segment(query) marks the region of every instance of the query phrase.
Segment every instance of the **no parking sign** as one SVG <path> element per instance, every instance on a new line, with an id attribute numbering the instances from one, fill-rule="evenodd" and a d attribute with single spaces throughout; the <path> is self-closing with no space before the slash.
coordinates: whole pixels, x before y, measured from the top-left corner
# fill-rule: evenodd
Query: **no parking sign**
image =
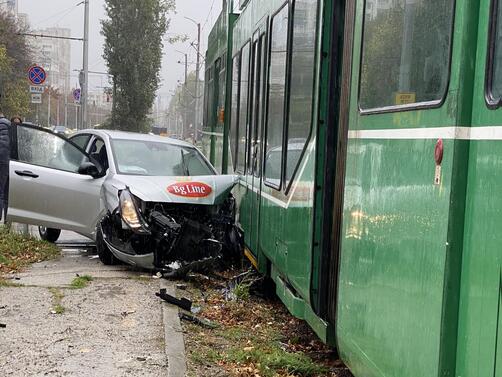
<path id="1" fill-rule="evenodd" d="M 31 83 L 35 85 L 41 85 L 46 81 L 47 77 L 47 75 L 45 71 L 41 66 L 35 65 L 31 67 L 30 68 L 28 72 L 28 78 Z"/>

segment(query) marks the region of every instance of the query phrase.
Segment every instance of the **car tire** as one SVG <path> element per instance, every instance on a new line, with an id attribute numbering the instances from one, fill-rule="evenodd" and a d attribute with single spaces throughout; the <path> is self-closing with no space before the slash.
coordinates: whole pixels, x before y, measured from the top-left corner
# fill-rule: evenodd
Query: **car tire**
<path id="1" fill-rule="evenodd" d="M 40 226 L 39 228 L 38 228 L 41 239 L 47 241 L 51 243 L 55 243 L 59 238 L 62 230 L 58 229 L 48 228 Z"/>
<path id="2" fill-rule="evenodd" d="M 99 258 L 101 262 L 105 265 L 115 265 L 120 264 L 118 260 L 112 253 L 109 248 L 105 243 L 102 231 L 101 226 L 98 226 L 96 233 L 96 246 Z"/>

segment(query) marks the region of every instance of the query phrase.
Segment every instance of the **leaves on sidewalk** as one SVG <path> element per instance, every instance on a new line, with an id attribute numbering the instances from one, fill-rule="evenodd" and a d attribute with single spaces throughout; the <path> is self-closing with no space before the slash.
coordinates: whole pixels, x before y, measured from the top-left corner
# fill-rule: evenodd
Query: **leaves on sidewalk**
<path id="1" fill-rule="evenodd" d="M 44 241 L 39 241 L 32 237 L 25 236 L 0 228 L 0 274 L 7 273 L 17 272 L 29 265 L 34 263 L 56 258 L 60 255 L 59 249 L 54 245 Z"/>

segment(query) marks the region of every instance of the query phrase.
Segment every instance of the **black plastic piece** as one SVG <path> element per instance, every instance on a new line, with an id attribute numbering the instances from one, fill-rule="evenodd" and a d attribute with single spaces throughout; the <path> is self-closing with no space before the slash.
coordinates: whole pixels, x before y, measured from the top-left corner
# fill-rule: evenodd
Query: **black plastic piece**
<path id="1" fill-rule="evenodd" d="M 156 293 L 156 296 L 169 303 L 177 306 L 184 310 L 189 311 L 191 310 L 192 306 L 192 301 L 188 300 L 189 299 L 183 298 L 179 299 L 175 297 L 168 294 L 166 289 L 161 289 L 159 293 Z"/>

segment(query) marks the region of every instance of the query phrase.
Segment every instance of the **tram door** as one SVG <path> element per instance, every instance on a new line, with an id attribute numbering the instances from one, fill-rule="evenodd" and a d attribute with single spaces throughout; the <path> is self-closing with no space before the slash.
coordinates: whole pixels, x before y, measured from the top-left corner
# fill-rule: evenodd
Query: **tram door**
<path id="1" fill-rule="evenodd" d="M 266 45 L 264 27 L 258 30 L 253 37 L 252 50 L 252 74 L 251 105 L 252 109 L 250 119 L 249 135 L 248 166 L 248 183 L 251 187 L 251 191 L 252 202 L 250 206 L 250 235 L 248 239 L 250 249 L 256 256 L 258 251 L 259 241 L 259 226 L 261 195 L 262 167 L 264 108 L 265 59 Z"/>
<path id="2" fill-rule="evenodd" d="M 480 22 L 476 62 L 476 67 L 472 105 L 472 125 L 469 136 L 469 157 L 463 253 L 462 263 L 459 326 L 459 339 L 456 376 L 471 377 L 502 377 L 502 234 L 500 230 L 502 207 L 502 197 L 499 192 L 502 185 L 502 172 L 501 168 L 502 154 L 502 1 L 479 0 Z"/>

